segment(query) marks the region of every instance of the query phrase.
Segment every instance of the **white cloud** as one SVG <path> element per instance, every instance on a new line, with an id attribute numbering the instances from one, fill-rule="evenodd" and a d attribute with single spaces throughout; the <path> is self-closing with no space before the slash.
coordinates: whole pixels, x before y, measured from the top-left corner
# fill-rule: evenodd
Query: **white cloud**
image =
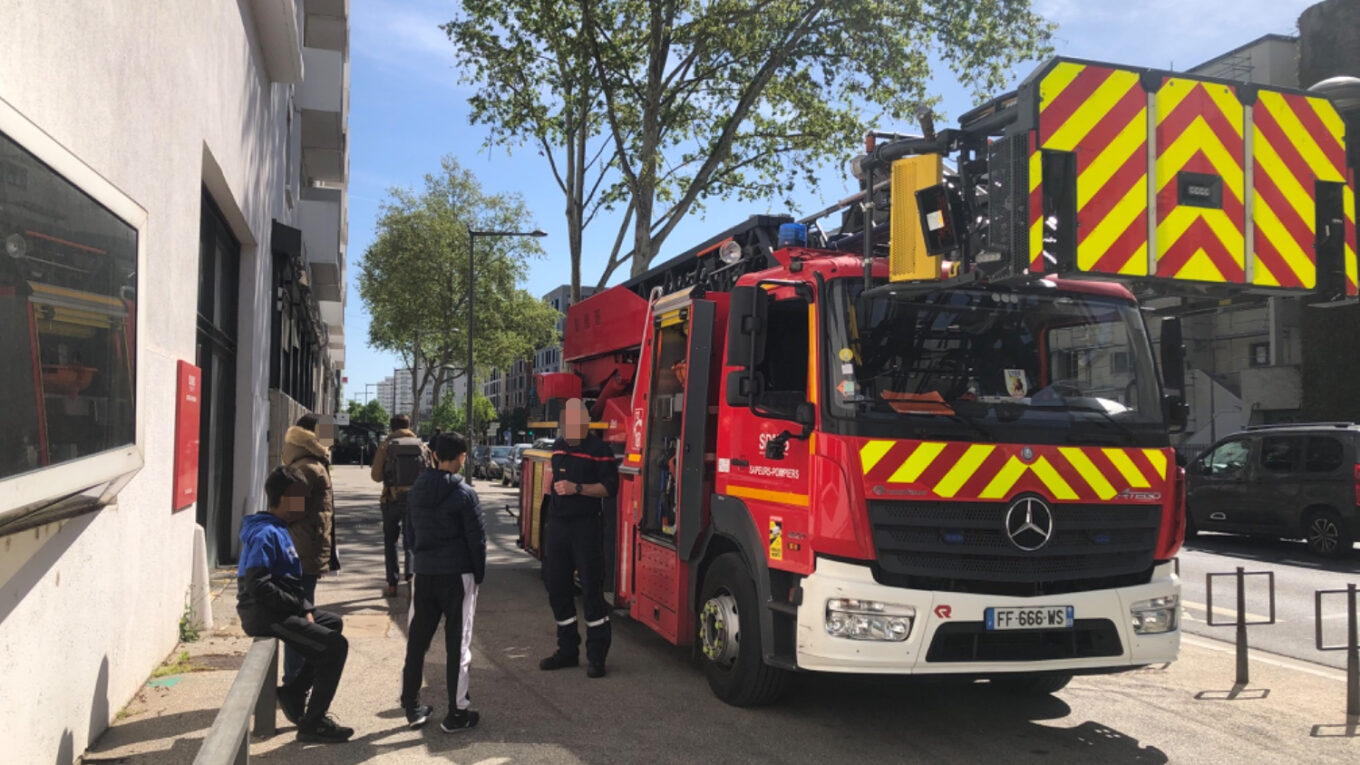
<path id="1" fill-rule="evenodd" d="M 368 60 L 380 68 L 457 88 L 458 80 L 454 48 L 439 25 L 452 20 L 457 11 L 453 3 L 412 0 L 408 2 L 392 2 L 388 0 L 358 0 L 351 8 L 351 25 L 353 52 L 356 58 Z"/>
<path id="2" fill-rule="evenodd" d="M 1297 17 L 1316 0 L 1134 0 L 1123 2 L 1116 0 L 1035 0 L 1034 7 L 1039 14 L 1060 25 L 1054 38 L 1057 54 L 1136 64 L 1186 68 L 1266 34 L 1295 34 Z"/>

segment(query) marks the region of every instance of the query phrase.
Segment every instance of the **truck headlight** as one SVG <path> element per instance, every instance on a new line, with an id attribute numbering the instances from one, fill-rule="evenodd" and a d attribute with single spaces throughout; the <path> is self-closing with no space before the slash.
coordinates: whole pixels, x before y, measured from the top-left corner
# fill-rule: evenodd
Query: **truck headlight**
<path id="1" fill-rule="evenodd" d="M 857 640 L 900 642 L 905 641 L 910 634 L 916 610 L 908 606 L 865 600 L 838 598 L 827 600 L 825 615 L 825 631 L 831 636 Z"/>
<path id="2" fill-rule="evenodd" d="M 1175 630 L 1177 626 L 1178 599 L 1174 594 L 1133 603 L 1130 609 L 1132 627 L 1137 634 L 1160 634 Z"/>

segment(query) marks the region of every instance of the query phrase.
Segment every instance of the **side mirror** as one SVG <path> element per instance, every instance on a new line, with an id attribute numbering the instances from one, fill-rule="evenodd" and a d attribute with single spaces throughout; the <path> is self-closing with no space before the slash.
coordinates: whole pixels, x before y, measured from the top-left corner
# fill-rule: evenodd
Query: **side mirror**
<path id="1" fill-rule="evenodd" d="M 728 405 L 735 407 L 749 407 L 760 392 L 760 377 L 747 368 L 739 368 L 728 372 L 725 398 Z"/>
<path id="2" fill-rule="evenodd" d="M 1170 432 L 1177 433 L 1184 431 L 1188 423 L 1189 407 L 1179 395 L 1168 394 L 1163 397 L 1163 403 L 1164 416 Z"/>
<path id="3" fill-rule="evenodd" d="M 794 421 L 805 429 L 812 429 L 815 425 L 815 407 L 810 403 L 807 402 L 796 405 L 794 416 Z"/>
<path id="4" fill-rule="evenodd" d="M 763 362 L 765 349 L 764 336 L 766 331 L 769 297 L 766 291 L 759 287 L 738 287 L 733 289 L 728 320 L 728 339 L 727 362 L 729 366 L 751 368 Z"/>
<path id="5" fill-rule="evenodd" d="M 1160 342 L 1162 374 L 1165 389 L 1179 396 L 1183 395 L 1185 388 L 1185 351 L 1180 317 L 1169 316 L 1162 319 Z"/>

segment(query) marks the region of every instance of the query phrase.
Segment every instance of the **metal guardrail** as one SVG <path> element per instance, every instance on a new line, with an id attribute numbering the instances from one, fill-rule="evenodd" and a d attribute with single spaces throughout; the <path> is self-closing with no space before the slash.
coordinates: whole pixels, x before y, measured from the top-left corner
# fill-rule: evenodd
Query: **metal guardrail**
<path id="1" fill-rule="evenodd" d="M 194 759 L 194 765 L 225 765 L 229 763 L 243 764 L 249 762 L 249 742 L 252 716 L 254 720 L 253 733 L 258 736 L 273 736 L 276 731 L 276 685 L 278 673 L 278 653 L 280 642 L 277 638 L 255 638 L 214 722 Z"/>
<path id="2" fill-rule="evenodd" d="M 1249 681 L 1247 627 L 1254 625 L 1272 625 L 1276 623 L 1276 605 L 1274 571 L 1245 572 L 1243 567 L 1237 567 L 1233 573 L 1206 573 L 1206 623 L 1212 627 L 1231 626 L 1236 628 L 1236 683 L 1244 687 Z M 1219 621 L 1215 619 L 1213 592 L 1213 579 L 1223 577 L 1234 577 L 1236 586 L 1236 615 L 1233 621 Z M 1268 584 L 1269 594 L 1269 615 L 1267 619 L 1248 620 L 1246 612 L 1246 580 L 1250 578 L 1265 577 Z"/>
<path id="3" fill-rule="evenodd" d="M 1347 650 L 1347 724 L 1352 727 L 1360 725 L 1360 644 L 1360 629 L 1357 624 L 1357 586 L 1350 582 L 1345 590 L 1315 590 L 1315 647 L 1320 651 Z M 1325 645 L 1323 638 L 1323 601 L 1325 595 L 1346 595 L 1346 641 L 1338 645 Z"/>

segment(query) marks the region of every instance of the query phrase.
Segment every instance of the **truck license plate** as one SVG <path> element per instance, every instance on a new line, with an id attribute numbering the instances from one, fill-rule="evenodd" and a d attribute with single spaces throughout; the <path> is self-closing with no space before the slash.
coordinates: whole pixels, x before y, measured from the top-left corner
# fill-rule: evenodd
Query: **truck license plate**
<path id="1" fill-rule="evenodd" d="M 994 607 L 985 609 L 985 629 L 990 630 L 1056 629 L 1071 628 L 1074 624 L 1074 606 L 1051 606 L 1049 607 Z"/>

